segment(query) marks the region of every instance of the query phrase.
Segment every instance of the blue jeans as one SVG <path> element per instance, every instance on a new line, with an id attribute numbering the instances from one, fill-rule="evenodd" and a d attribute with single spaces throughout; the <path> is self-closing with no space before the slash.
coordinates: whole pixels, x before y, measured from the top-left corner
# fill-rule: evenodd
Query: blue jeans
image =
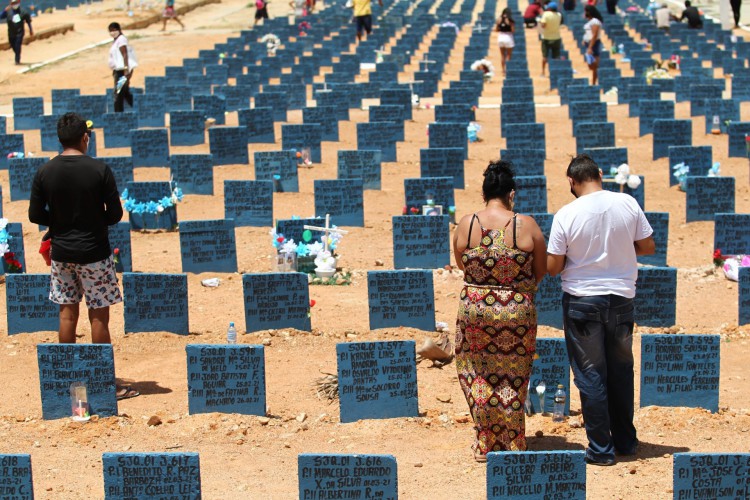
<path id="1" fill-rule="evenodd" d="M 578 297 L 564 292 L 563 299 L 564 330 L 569 360 L 573 371 L 575 385 L 579 390 L 586 431 L 589 443 L 586 453 L 591 460 L 602 462 L 614 458 L 615 451 L 624 454 L 634 454 L 637 445 L 636 430 L 633 424 L 634 404 L 634 363 L 632 351 L 632 337 L 634 326 L 633 314 L 634 308 L 632 299 L 616 295 L 606 295 Z"/>

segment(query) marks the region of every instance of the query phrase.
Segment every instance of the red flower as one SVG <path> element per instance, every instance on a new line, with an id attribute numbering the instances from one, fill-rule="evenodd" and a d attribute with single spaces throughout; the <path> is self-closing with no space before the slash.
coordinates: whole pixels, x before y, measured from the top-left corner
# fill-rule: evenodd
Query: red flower
<path id="1" fill-rule="evenodd" d="M 280 244 L 284 242 L 284 237 L 280 237 L 282 236 L 279 237 L 275 240 Z"/>
<path id="2" fill-rule="evenodd" d="M 3 257 L 7 261 L 11 260 L 15 258 L 15 253 L 13 252 L 6 252 Z"/>
<path id="3" fill-rule="evenodd" d="M 411 207 L 410 210 L 412 214 L 416 214 L 419 213 L 419 209 L 416 207 Z"/>
<path id="4" fill-rule="evenodd" d="M 316 302 L 315 300 L 311 299 L 310 300 L 310 306 L 311 308 L 315 306 Z"/>
<path id="5" fill-rule="evenodd" d="M 113 251 L 114 255 L 119 255 L 120 252 L 119 248 L 115 248 Z"/>
<path id="6" fill-rule="evenodd" d="M 408 207 L 406 206 L 404 206 L 402 211 L 402 215 L 407 215 L 408 211 Z"/>
<path id="7" fill-rule="evenodd" d="M 713 256 L 715 258 L 721 258 L 722 256 L 721 251 L 720 249 L 716 249 Z"/>

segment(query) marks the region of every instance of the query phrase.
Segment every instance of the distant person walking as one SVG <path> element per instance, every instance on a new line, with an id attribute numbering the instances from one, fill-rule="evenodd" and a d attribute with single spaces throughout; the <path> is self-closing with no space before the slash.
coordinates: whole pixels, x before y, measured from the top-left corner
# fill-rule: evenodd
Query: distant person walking
<path id="1" fill-rule="evenodd" d="M 372 13 L 371 0 L 352 0 L 353 13 L 356 25 L 357 40 L 361 42 L 364 32 L 368 35 L 372 33 Z M 378 0 L 379 7 L 383 6 L 382 0 Z"/>
<path id="2" fill-rule="evenodd" d="M 597 85 L 599 62 L 602 50 L 602 44 L 601 40 L 602 18 L 601 14 L 595 6 L 591 5 L 586 5 L 584 9 L 584 16 L 588 21 L 584 26 L 584 34 L 583 41 L 586 46 L 585 60 L 589 68 L 592 72 L 592 85 Z"/>
<path id="3" fill-rule="evenodd" d="M 679 21 L 687 20 L 688 28 L 693 29 L 703 29 L 703 23 L 700 12 L 697 8 L 692 6 L 690 0 L 685 0 L 685 8 Z"/>
<path id="4" fill-rule="evenodd" d="M 176 21 L 182 28 L 183 31 L 185 28 L 174 8 L 174 0 L 166 0 L 166 2 L 162 17 L 163 17 L 163 26 L 161 31 L 165 31 L 167 23 L 170 19 Z"/>
<path id="5" fill-rule="evenodd" d="M 542 76 L 544 76 L 547 64 L 548 58 L 556 59 L 560 59 L 562 40 L 561 41 L 560 27 L 562 23 L 562 14 L 557 11 L 558 7 L 556 2 L 550 2 L 540 20 L 541 33 L 542 67 Z"/>
<path id="6" fill-rule="evenodd" d="M 0 13 L 0 19 L 7 19 L 9 42 L 15 54 L 15 65 L 21 65 L 21 54 L 23 39 L 25 34 L 24 23 L 28 24 L 30 35 L 34 36 L 30 12 L 20 6 L 20 0 L 11 0 L 10 4 Z"/>
<path id="7" fill-rule="evenodd" d="M 269 18 L 267 7 L 268 2 L 264 0 L 256 0 L 256 10 L 254 18 L 254 25 L 257 25 L 259 21 Z"/>
<path id="8" fill-rule="evenodd" d="M 119 23 L 114 22 L 109 25 L 109 32 L 114 40 L 109 52 L 108 64 L 113 73 L 114 83 L 114 108 L 115 112 L 123 112 L 125 101 L 131 108 L 133 105 L 133 97 L 129 89 L 129 84 L 132 77 L 134 68 L 138 66 L 134 51 L 123 34 Z"/>
<path id="9" fill-rule="evenodd" d="M 740 19 L 741 9 L 742 0 L 730 0 L 730 4 L 733 12 L 734 20 L 734 28 L 738 28 Z"/>
<path id="10" fill-rule="evenodd" d="M 506 62 L 511 60 L 513 49 L 515 45 L 514 41 L 515 23 L 512 17 L 512 11 L 510 8 L 506 8 L 502 11 L 501 15 L 496 24 L 496 31 L 498 31 L 497 43 L 498 43 L 501 55 L 501 62 L 503 75 L 506 75 Z"/>

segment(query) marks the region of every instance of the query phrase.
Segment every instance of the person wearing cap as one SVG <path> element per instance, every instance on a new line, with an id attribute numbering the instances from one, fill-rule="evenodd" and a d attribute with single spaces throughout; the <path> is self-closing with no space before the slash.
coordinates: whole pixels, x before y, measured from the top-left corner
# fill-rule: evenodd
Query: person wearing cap
<path id="1" fill-rule="evenodd" d="M 559 59 L 560 55 L 562 42 L 561 40 L 560 27 L 562 23 L 562 14 L 557 11 L 558 7 L 555 1 L 548 3 L 545 11 L 540 20 L 541 34 L 542 64 L 542 75 L 544 77 L 549 53 L 552 59 Z"/>
<path id="2" fill-rule="evenodd" d="M 110 48 L 108 62 L 109 66 L 113 73 L 114 83 L 114 112 L 124 112 L 124 103 L 127 102 L 130 107 L 133 107 L 133 97 L 129 89 L 129 85 L 133 74 L 133 71 L 138 65 L 133 48 L 128 43 L 127 39 L 122 32 L 120 24 L 116 22 L 111 22 L 108 28 L 111 35 L 114 41 Z"/>
<path id="3" fill-rule="evenodd" d="M 31 20 L 31 16 L 28 10 L 21 7 L 20 0 L 12 0 L 0 14 L 0 19 L 7 19 L 8 31 L 8 38 L 15 55 L 15 65 L 21 65 L 21 52 L 23 41 L 25 34 L 24 23 L 28 24 L 30 35 L 34 34 Z"/>

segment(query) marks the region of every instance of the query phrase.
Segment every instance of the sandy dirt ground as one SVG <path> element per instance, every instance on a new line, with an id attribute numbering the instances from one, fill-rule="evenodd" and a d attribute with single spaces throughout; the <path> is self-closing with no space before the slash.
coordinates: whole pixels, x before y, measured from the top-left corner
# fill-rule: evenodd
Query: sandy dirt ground
<path id="1" fill-rule="evenodd" d="M 339 406 L 316 398 L 313 383 L 322 373 L 336 371 L 335 347 L 338 342 L 437 338 L 437 333 L 402 328 L 368 330 L 366 275 L 381 260 L 392 269 L 391 216 L 400 214 L 404 203 L 403 178 L 419 176 L 419 149 L 427 146 L 426 128 L 435 114 L 423 105 L 406 124 L 406 141 L 398 145 L 398 162 L 382 164 L 382 190 L 365 192 L 365 228 L 352 228 L 340 245 L 340 265 L 353 271 L 353 285 L 340 287 L 311 286 L 313 332 L 282 330 L 241 335 L 241 344 L 266 344 L 268 419 L 234 414 L 188 415 L 185 345 L 192 343 L 223 343 L 229 320 L 243 325 L 241 273 L 273 271 L 275 261 L 268 228 L 237 228 L 238 274 L 188 274 L 190 336 L 162 333 L 123 335 L 123 306 L 112 307 L 112 326 L 118 381 L 133 383 L 143 395 L 120 403 L 120 415 L 81 425 L 68 420 L 42 421 L 35 345 L 56 342 L 54 331 L 0 338 L 0 366 L 5 380 L 0 408 L 0 453 L 31 453 L 37 498 L 103 498 L 101 454 L 108 451 L 199 451 L 204 498 L 295 498 L 297 494 L 297 454 L 306 452 L 389 453 L 398 459 L 399 494 L 403 498 L 485 498 L 485 467 L 471 458 L 472 426 L 453 365 L 440 369 L 418 364 L 419 417 L 339 424 Z M 750 327 L 737 327 L 737 286 L 712 270 L 713 223 L 685 223 L 685 194 L 668 186 L 667 159 L 651 161 L 651 136 L 638 137 L 638 120 L 628 118 L 627 105 L 608 107 L 609 120 L 616 124 L 618 146 L 628 146 L 632 170 L 646 177 L 646 210 L 670 212 L 668 264 L 678 268 L 677 325 L 668 329 L 636 328 L 635 345 L 637 378 L 641 336 L 652 332 L 721 334 L 720 412 L 712 414 L 702 409 L 637 407 L 635 419 L 642 445 L 638 454 L 609 468 L 588 467 L 588 498 L 671 498 L 673 452 L 747 452 L 750 448 L 750 386 L 747 365 L 750 360 Z M 185 14 L 186 31 L 171 23 L 163 34 L 160 24 L 127 33 L 141 60 L 133 84 L 142 87 L 144 75 L 163 75 L 163 69 L 229 38 L 252 23 L 253 8 L 238 0 L 227 0 Z M 51 88 L 80 88 L 82 93 L 101 94 L 111 83 L 105 44 L 33 71 L 19 74 L 9 51 L 0 53 L 0 113 L 10 114 L 12 96 L 43 96 L 49 101 Z M 563 171 L 576 147 L 566 109 L 540 73 L 539 41 L 527 30 L 529 67 L 533 76 L 538 119 L 546 124 L 549 212 L 554 212 L 571 200 Z M 107 39 L 106 24 L 130 19 L 112 0 L 36 17 L 38 29 L 74 21 L 75 32 L 24 46 L 24 63 L 42 62 Z M 481 208 L 481 172 L 502 147 L 499 110 L 501 78 L 486 84 L 477 115 L 483 141 L 470 144 L 465 189 L 456 191 L 457 217 Z M 322 163 L 300 171 L 300 192 L 274 196 L 274 218 L 313 214 L 313 180 L 336 178 L 336 150 L 356 148 L 355 122 L 367 121 L 366 110 L 351 110 L 351 122 L 341 122 L 339 143 L 324 143 Z M 252 151 L 280 149 L 280 140 L 274 145 L 251 146 L 251 164 L 214 167 L 214 196 L 188 195 L 178 207 L 179 220 L 223 218 L 223 180 L 253 178 Z M 181 273 L 178 233 L 131 234 L 135 271 Z M 724 175 L 736 177 L 736 211 L 750 213 L 747 159 L 727 158 L 727 136 L 703 135 L 703 118 L 694 118 L 694 145 L 711 145 Z M 526 419 L 531 450 L 583 449 L 586 442 L 584 430 L 537 416 Z M 27 220 L 27 201 L 9 202 L 8 170 L 0 171 L 5 217 L 23 224 L 29 272 L 44 273 L 49 270 L 35 254 L 41 234 Z M 454 324 L 462 276 L 456 269 L 434 271 L 436 320 Z M 471 32 L 467 25 L 460 34 L 440 89 L 458 77 L 463 51 Z M 168 168 L 138 168 L 135 180 L 168 180 Z M 27 149 L 41 155 L 39 132 L 25 132 Z M 200 281 L 211 276 L 222 278 L 219 288 L 202 288 Z M 286 15 L 289 9 L 284 2 L 271 3 L 272 16 Z M 539 337 L 562 337 L 560 330 L 541 326 Z M 174 153 L 206 152 L 207 146 L 171 148 Z M 0 329 L 6 329 L 4 290 L 0 294 Z M 675 105 L 677 118 L 689 118 L 689 103 Z M 100 155 L 130 154 L 127 149 L 104 149 L 100 140 Z M 572 60 L 579 77 L 588 74 L 581 57 Z M 570 399 L 575 420 L 581 406 L 575 390 Z M 499 54 L 492 37 L 490 58 L 499 69 Z M 80 342 L 90 341 L 89 327 L 81 321 Z M 400 79 L 409 81 L 416 65 L 405 67 Z M 289 112 L 289 122 L 301 124 L 301 111 Z M 164 422 L 158 426 L 146 425 L 154 414 Z M 742 104 L 742 118 L 750 119 L 748 103 Z M 564 33 L 564 42 L 572 47 L 571 33 Z M 236 124 L 236 113 L 228 114 L 228 124 Z M 617 62 L 627 75 L 629 67 Z"/>

